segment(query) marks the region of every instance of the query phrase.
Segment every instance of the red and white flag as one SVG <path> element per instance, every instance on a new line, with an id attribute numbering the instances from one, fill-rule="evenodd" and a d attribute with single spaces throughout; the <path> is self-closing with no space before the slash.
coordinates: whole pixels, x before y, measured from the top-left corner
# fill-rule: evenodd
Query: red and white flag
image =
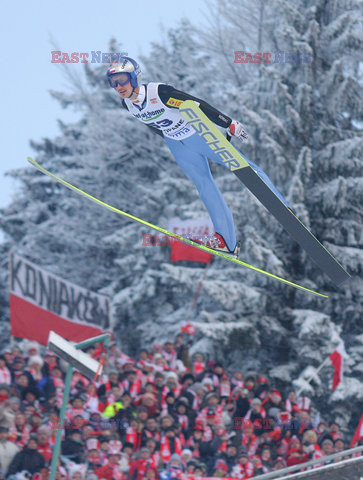
<path id="1" fill-rule="evenodd" d="M 181 331 L 188 334 L 193 335 L 195 334 L 196 328 L 194 325 L 188 323 L 188 324 L 185 325 L 181 327 Z"/>
<path id="2" fill-rule="evenodd" d="M 13 336 L 37 341 L 43 345 L 47 345 L 50 329 L 68 340 L 77 342 L 111 331 L 111 305 L 110 298 L 104 295 L 98 294 L 69 282 L 44 270 L 37 265 L 12 252 L 10 256 L 10 316 L 11 332 Z"/>
<path id="3" fill-rule="evenodd" d="M 333 379 L 332 390 L 334 391 L 342 380 L 343 376 L 343 366 L 345 353 L 344 344 L 345 343 L 341 342 L 336 349 L 329 357 L 334 367 L 334 374 Z"/>
<path id="4" fill-rule="evenodd" d="M 362 437 L 363 439 L 363 414 L 362 414 L 356 431 L 352 439 L 350 446 L 350 448 L 352 448 L 359 442 Z"/>

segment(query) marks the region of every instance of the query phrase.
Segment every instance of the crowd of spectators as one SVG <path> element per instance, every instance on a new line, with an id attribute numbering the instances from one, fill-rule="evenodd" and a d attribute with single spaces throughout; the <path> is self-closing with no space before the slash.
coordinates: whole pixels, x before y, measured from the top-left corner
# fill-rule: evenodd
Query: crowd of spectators
<path id="1" fill-rule="evenodd" d="M 306 397 L 297 398 L 293 390 L 282 392 L 272 386 L 267 377 L 254 372 L 230 371 L 219 361 L 206 361 L 203 354 L 196 353 L 190 358 L 184 334 L 179 334 L 175 341 L 153 346 L 150 350 L 142 350 L 136 359 L 130 358 L 113 343 L 105 353 L 101 344 L 88 348 L 87 353 L 103 363 L 103 374 L 94 382 L 75 371 L 72 378 L 70 399 L 66 412 L 65 428 L 62 433 L 61 454 L 56 476 L 57 480 L 143 480 L 204 477 L 228 477 L 244 479 L 339 452 L 349 447 L 337 423 L 312 419 L 310 399 Z M 34 480 L 47 480 L 59 423 L 59 417 L 63 396 L 66 367 L 52 351 L 40 352 L 45 348 L 29 341 L 26 348 L 13 347 L 0 354 L 0 479 L 30 478 Z"/>

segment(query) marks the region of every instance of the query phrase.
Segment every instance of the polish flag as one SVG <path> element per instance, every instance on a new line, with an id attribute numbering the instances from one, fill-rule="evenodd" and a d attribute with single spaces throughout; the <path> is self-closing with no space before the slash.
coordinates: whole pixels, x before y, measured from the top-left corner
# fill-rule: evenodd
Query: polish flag
<path id="1" fill-rule="evenodd" d="M 363 436 L 363 414 L 362 414 L 356 431 L 352 439 L 350 446 L 350 448 L 353 448 L 360 440 Z"/>
<path id="2" fill-rule="evenodd" d="M 333 379 L 332 390 L 334 391 L 342 380 L 343 376 L 343 363 L 344 363 L 343 359 L 345 354 L 344 344 L 345 343 L 341 342 L 336 349 L 329 357 L 334 367 L 334 375 Z"/>
<path id="3" fill-rule="evenodd" d="M 188 334 L 193 335 L 195 334 L 196 328 L 194 325 L 190 324 L 187 324 L 181 327 L 181 331 Z"/>

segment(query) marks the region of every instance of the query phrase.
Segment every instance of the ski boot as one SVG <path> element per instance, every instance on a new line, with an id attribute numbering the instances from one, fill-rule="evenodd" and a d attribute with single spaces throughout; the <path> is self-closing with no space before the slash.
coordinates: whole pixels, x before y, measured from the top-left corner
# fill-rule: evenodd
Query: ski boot
<path id="1" fill-rule="evenodd" d="M 238 258 L 240 251 L 240 242 L 237 242 L 237 243 L 233 251 L 230 250 L 227 246 L 221 234 L 215 233 L 215 235 L 206 242 L 205 246 L 206 246 L 218 252 L 224 253 L 232 256 L 236 258 Z"/>

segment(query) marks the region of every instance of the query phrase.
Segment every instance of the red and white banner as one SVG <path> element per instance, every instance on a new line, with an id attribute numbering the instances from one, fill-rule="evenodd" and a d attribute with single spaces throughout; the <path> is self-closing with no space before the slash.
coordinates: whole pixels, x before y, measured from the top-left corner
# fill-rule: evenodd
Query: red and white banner
<path id="1" fill-rule="evenodd" d="M 13 252 L 10 256 L 10 312 L 11 334 L 17 337 L 38 341 L 40 344 L 47 345 L 49 331 L 52 330 L 68 340 L 77 342 L 112 330 L 111 319 L 111 302 L 109 297 L 91 291 L 66 281 L 61 278 L 46 271 Z"/>
<path id="2" fill-rule="evenodd" d="M 350 446 L 350 448 L 352 448 L 359 442 L 362 437 L 363 439 L 363 414 L 362 414 L 356 431 L 352 439 Z"/>
<path id="3" fill-rule="evenodd" d="M 169 231 L 170 231 L 186 238 L 197 241 L 203 244 L 205 244 L 208 238 L 214 236 L 214 228 L 210 218 L 189 219 L 184 221 L 176 218 L 170 220 L 169 225 Z M 172 262 L 183 260 L 195 261 L 205 263 L 210 263 L 213 255 L 208 252 L 203 251 L 192 246 L 188 245 L 176 240 L 171 242 L 171 258 Z"/>
<path id="4" fill-rule="evenodd" d="M 337 348 L 329 357 L 334 367 L 334 375 L 333 379 L 332 390 L 334 391 L 342 380 L 343 376 L 343 368 L 345 351 L 343 342 L 341 342 L 338 346 Z"/>

